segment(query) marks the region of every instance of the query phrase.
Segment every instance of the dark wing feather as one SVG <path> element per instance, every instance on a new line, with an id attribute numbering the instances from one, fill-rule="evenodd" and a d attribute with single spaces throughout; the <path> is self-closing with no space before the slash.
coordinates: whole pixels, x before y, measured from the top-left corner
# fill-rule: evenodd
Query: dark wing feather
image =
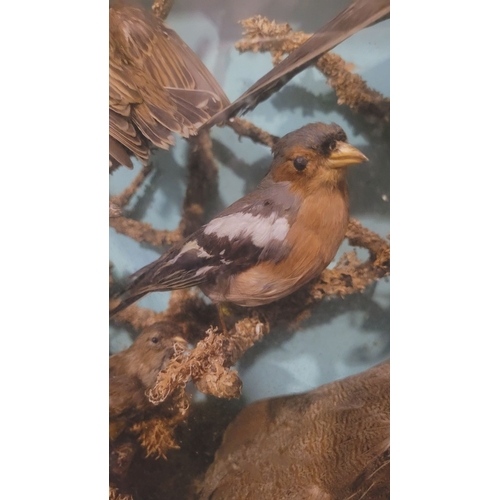
<path id="1" fill-rule="evenodd" d="M 131 169 L 133 168 L 132 163 L 126 149 L 117 141 L 113 137 L 109 136 L 109 145 L 110 167 L 111 171 L 115 169 L 120 165 L 123 165 Z"/>
<path id="2" fill-rule="evenodd" d="M 109 63 L 109 78 L 110 136 L 142 161 L 147 161 L 149 154 L 148 141 L 159 148 L 168 149 L 173 143 L 172 131 L 186 137 L 195 134 L 197 129 L 211 116 L 229 104 L 229 100 L 215 79 L 192 50 L 187 46 L 173 30 L 166 28 L 162 22 L 150 13 L 140 8 L 120 4 L 110 8 Z M 113 155 L 116 162 L 120 160 Z"/>
<path id="3" fill-rule="evenodd" d="M 229 106 L 212 117 L 203 127 L 207 127 L 224 122 L 238 113 L 244 113 L 252 109 L 260 102 L 266 99 L 281 88 L 296 75 L 308 66 L 312 64 L 326 52 L 330 50 L 355 33 L 379 20 L 388 14 L 390 10 L 390 0 L 355 0 L 352 4 L 341 12 L 318 31 L 313 36 L 249 88 L 244 94 L 237 99 Z"/>
<path id="4" fill-rule="evenodd" d="M 114 112 L 110 107 L 109 112 L 110 150 L 110 156 L 119 162 L 124 164 L 121 157 L 124 151 L 127 155 L 129 150 L 143 162 L 147 161 L 149 154 L 149 148 L 145 139 L 127 117 Z M 119 146 L 123 151 L 118 150 Z M 129 158 L 130 166 L 132 166 Z"/>
<path id="5" fill-rule="evenodd" d="M 255 191 L 235 202 L 211 221 L 182 242 L 176 245 L 154 262 L 144 267 L 132 275 L 124 293 L 123 302 L 109 313 L 113 315 L 151 292 L 186 288 L 200 285 L 228 275 L 236 274 L 263 261 L 271 261 L 278 262 L 287 256 L 290 249 L 286 241 L 273 239 L 255 244 L 250 233 L 245 233 L 221 236 L 229 223 L 234 233 L 235 222 L 228 221 L 227 216 L 240 216 L 247 214 L 251 217 L 258 217 L 269 228 L 271 220 L 286 218 L 290 228 L 294 222 L 300 205 L 300 200 L 288 191 L 288 183 L 275 183 L 267 176 Z M 218 221 L 222 224 L 219 233 L 209 231 L 210 225 Z"/>

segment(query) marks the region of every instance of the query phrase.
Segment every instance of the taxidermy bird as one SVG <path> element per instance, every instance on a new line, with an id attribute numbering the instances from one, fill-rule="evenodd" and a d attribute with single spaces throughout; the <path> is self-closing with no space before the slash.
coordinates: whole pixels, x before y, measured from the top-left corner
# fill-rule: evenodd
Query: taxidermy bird
<path id="1" fill-rule="evenodd" d="M 109 362 L 109 399 L 110 437 L 112 438 L 121 431 L 128 420 L 154 407 L 147 397 L 145 392 L 154 386 L 159 372 L 168 365 L 171 357 L 174 353 L 174 343 L 185 345 L 185 341 L 180 337 L 174 336 L 179 330 L 178 326 L 170 321 L 162 321 L 145 328 L 129 348 L 110 357 Z"/>
<path id="2" fill-rule="evenodd" d="M 215 79 L 195 53 L 190 49 L 172 29 L 166 27 L 161 20 L 142 8 L 117 1 L 109 10 L 109 143 L 110 169 L 122 164 L 132 168 L 130 155 L 134 155 L 143 162 L 148 161 L 152 145 L 166 150 L 174 143 L 173 132 L 185 137 L 196 134 L 197 129 L 213 115 L 229 104 L 229 100 Z"/>
<path id="3" fill-rule="evenodd" d="M 380 500 L 389 498 L 390 444 L 390 366 L 388 361 L 359 374 L 322 386 L 308 393 L 274 398 L 253 403 L 242 411 L 228 427 L 212 464 L 206 474 L 201 490 L 200 500 L 269 500 L 273 499 L 304 500 Z"/>
<path id="4" fill-rule="evenodd" d="M 349 219 L 349 206 L 345 167 L 366 161 L 367 157 L 347 142 L 346 133 L 336 124 L 311 123 L 282 137 L 273 147 L 274 158 L 269 172 L 256 189 L 231 205 L 208 223 L 174 246 L 158 259 L 135 273 L 124 291 L 124 300 L 111 312 L 111 316 L 151 292 L 173 290 L 198 286 L 216 304 L 227 302 L 247 307 L 263 305 L 287 296 L 320 274 L 333 259 L 345 235 Z"/>

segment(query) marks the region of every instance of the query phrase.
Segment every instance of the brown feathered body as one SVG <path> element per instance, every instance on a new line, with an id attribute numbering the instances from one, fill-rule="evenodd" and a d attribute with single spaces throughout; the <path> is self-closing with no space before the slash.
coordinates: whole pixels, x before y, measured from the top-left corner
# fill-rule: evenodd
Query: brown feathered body
<path id="1" fill-rule="evenodd" d="M 266 499 L 309 500 L 360 500 L 389 499 L 389 422 L 390 400 L 389 361 L 363 373 L 325 385 L 308 393 L 274 398 L 257 402 L 244 409 L 227 429 L 213 463 L 207 471 L 200 498 L 204 500 L 261 500 Z"/>
<path id="2" fill-rule="evenodd" d="M 112 420 L 121 417 L 130 417 L 153 407 L 145 393 L 154 386 L 158 374 L 168 363 L 174 351 L 175 342 L 185 342 L 180 338 L 175 336 L 178 329 L 172 322 L 163 321 L 154 324 L 144 329 L 129 348 L 110 357 L 109 362 L 109 413 Z"/>
<path id="3" fill-rule="evenodd" d="M 173 143 L 172 131 L 186 137 L 196 133 L 197 129 L 213 115 L 229 104 L 229 100 L 220 86 L 199 58 L 180 38 L 174 31 L 166 27 L 162 21 L 146 10 L 120 2 L 109 8 L 109 131 L 110 165 L 122 164 L 132 167 L 129 155 L 133 154 L 144 163 L 148 160 L 151 144 L 159 148 L 168 149 Z"/>

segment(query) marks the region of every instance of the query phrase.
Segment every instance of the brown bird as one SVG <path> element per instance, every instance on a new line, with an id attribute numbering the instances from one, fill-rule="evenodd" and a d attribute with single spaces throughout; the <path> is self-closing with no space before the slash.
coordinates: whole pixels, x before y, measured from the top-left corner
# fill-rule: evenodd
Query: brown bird
<path id="1" fill-rule="evenodd" d="M 244 113 L 254 108 L 260 102 L 266 99 L 281 88 L 296 75 L 310 65 L 315 63 L 321 56 L 360 30 L 385 18 L 390 13 L 390 0 L 354 0 L 352 4 L 341 12 L 321 28 L 310 38 L 253 85 L 243 94 L 227 107 L 215 115 L 204 124 L 205 128 L 224 122 L 239 113 Z"/>
<path id="2" fill-rule="evenodd" d="M 214 462 L 207 471 L 199 500 L 269 500 L 273 499 L 302 500 L 371 500 L 389 499 L 390 427 L 390 366 L 388 361 L 360 374 L 322 386 L 308 393 L 274 398 L 257 402 L 245 408 L 227 428 L 221 445 L 216 453 Z"/>
<path id="3" fill-rule="evenodd" d="M 153 408 L 146 395 L 146 391 L 154 386 L 158 374 L 168 363 L 174 352 L 174 344 L 179 343 L 185 345 L 185 341 L 180 337 L 174 335 L 180 330 L 175 324 L 167 321 L 162 321 L 145 328 L 129 348 L 110 357 L 109 362 L 109 400 L 110 434 L 111 438 L 120 433 L 127 419 L 132 418 L 144 411 Z"/>
<path id="4" fill-rule="evenodd" d="M 349 144 L 345 132 L 336 124 L 312 123 L 284 136 L 273 147 L 274 158 L 269 172 L 255 190 L 234 203 L 213 219 L 158 259 L 135 273 L 125 292 L 125 299 L 110 313 L 113 315 L 150 292 L 171 290 L 198 286 L 214 303 L 229 302 L 248 307 L 270 303 L 288 295 L 320 274 L 333 259 L 344 237 L 349 218 L 349 206 L 345 167 L 368 160 L 361 152 Z"/>
<path id="5" fill-rule="evenodd" d="M 118 2 L 109 9 L 109 140 L 110 168 L 121 164 L 133 168 L 129 155 L 134 155 L 143 162 L 147 162 L 152 145 L 167 150 L 173 143 L 173 131 L 185 137 L 196 134 L 197 129 L 213 115 L 229 104 L 229 100 L 215 79 L 197 56 L 180 38 L 173 30 L 166 27 L 161 20 L 142 8 Z"/>
<path id="6" fill-rule="evenodd" d="M 109 393 L 110 485 L 115 492 L 115 498 L 131 498 L 122 493 L 127 490 L 126 476 L 139 445 L 136 436 L 122 432 L 131 424 L 150 411 L 154 411 L 155 407 L 147 398 L 146 391 L 155 384 L 158 373 L 166 366 L 174 352 L 176 342 L 185 346 L 185 342 L 182 338 L 173 336 L 179 329 L 175 324 L 169 321 L 163 321 L 154 324 L 144 329 L 129 348 L 110 357 L 109 364 Z"/>

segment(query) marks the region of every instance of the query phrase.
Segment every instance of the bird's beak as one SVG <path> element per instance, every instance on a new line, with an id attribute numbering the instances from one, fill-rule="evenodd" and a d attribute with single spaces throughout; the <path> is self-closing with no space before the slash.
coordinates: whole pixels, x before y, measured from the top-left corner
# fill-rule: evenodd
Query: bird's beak
<path id="1" fill-rule="evenodd" d="M 337 142 L 337 145 L 334 151 L 330 154 L 328 164 L 333 168 L 341 168 L 360 163 L 368 161 L 368 158 L 356 148 L 348 143 L 344 142 Z"/>

